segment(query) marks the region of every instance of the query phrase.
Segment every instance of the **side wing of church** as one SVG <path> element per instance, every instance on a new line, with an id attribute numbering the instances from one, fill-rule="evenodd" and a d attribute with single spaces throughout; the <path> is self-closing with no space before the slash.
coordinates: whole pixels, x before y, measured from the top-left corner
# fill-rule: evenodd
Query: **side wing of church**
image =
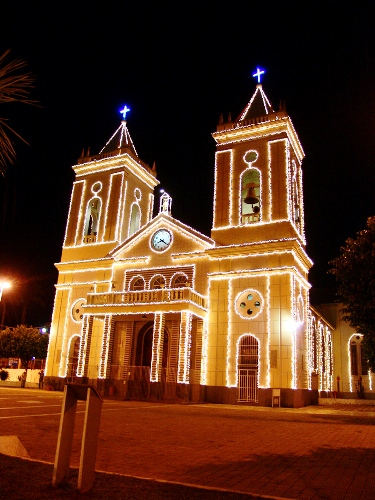
<path id="1" fill-rule="evenodd" d="M 302 165 L 304 153 L 291 119 L 284 110 L 274 111 L 259 83 L 249 102 L 236 120 L 220 121 L 213 135 L 216 145 L 212 232 L 210 238 L 172 217 L 172 198 L 165 192 L 158 201 L 158 214 L 154 216 L 154 191 L 158 184 L 155 167 L 151 168 L 138 157 L 125 118 L 99 155 L 83 155 L 73 169 L 75 174 L 61 259 L 57 266 L 59 273 L 51 329 L 46 375 L 62 381 L 93 384 L 101 393 L 124 399 L 207 402 L 296 407 L 317 403 L 319 392 L 337 391 L 336 378 L 341 375 L 342 384 L 352 387 L 342 356 L 343 345 L 337 353 L 333 345 L 334 337 L 342 341 L 332 324 L 310 305 L 308 274 L 312 264 L 305 250 Z M 334 372 L 334 359 L 341 372 Z"/>

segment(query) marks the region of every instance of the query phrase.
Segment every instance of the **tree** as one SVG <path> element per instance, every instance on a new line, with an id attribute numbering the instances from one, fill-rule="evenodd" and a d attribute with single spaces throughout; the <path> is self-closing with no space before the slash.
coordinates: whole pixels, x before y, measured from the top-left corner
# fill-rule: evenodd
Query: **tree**
<path id="1" fill-rule="evenodd" d="M 24 325 L 20 325 L 15 328 L 7 328 L 1 331 L 0 332 L 0 357 L 6 358 L 13 357 L 17 357 L 21 359 L 22 368 L 28 369 L 28 363 L 33 357 L 37 359 L 44 359 L 47 355 L 49 336 L 48 334 L 41 334 L 38 328 L 30 327 Z"/>
<path id="2" fill-rule="evenodd" d="M 367 228 L 357 233 L 355 238 L 348 238 L 340 251 L 340 255 L 330 262 L 332 268 L 328 271 L 335 276 L 337 284 L 337 295 L 343 306 L 342 311 L 344 315 L 343 319 L 363 335 L 363 344 L 364 352 L 368 359 L 370 368 L 375 372 L 375 217 L 369 217 L 367 221 Z"/>
<path id="3" fill-rule="evenodd" d="M 30 72 L 25 72 L 26 62 L 18 58 L 9 61 L 9 49 L 0 56 L 0 104 L 14 102 L 18 102 L 30 104 L 37 104 L 29 98 L 30 90 L 33 87 L 34 77 Z M 14 162 L 16 156 L 13 142 L 8 134 L 10 132 L 25 142 L 23 138 L 8 125 L 6 118 L 0 117 L 0 175 L 4 176 L 8 164 Z"/>

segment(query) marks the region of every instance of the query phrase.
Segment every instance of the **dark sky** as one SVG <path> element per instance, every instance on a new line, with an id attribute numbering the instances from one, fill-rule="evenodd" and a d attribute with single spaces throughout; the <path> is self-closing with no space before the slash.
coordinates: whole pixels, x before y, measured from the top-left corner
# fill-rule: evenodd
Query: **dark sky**
<path id="1" fill-rule="evenodd" d="M 306 154 L 303 164 L 307 251 L 315 264 L 310 274 L 310 281 L 315 288 L 331 285 L 333 278 L 327 274 L 328 261 L 337 256 L 346 239 L 365 227 L 367 218 L 375 213 L 374 187 L 375 183 L 375 50 L 372 2 L 282 2 L 275 6 L 268 2 L 210 2 L 103 2 L 83 2 L 69 8 L 66 2 L 16 2 L 1 9 L 0 54 L 10 48 L 12 56 L 24 59 L 37 80 L 31 96 L 39 101 L 40 107 L 1 104 L 0 114 L 30 145 L 15 140 L 18 159 L 0 182 L 1 211 L 0 274 L 11 278 L 19 285 L 3 294 L 7 302 L 6 323 L 43 324 L 50 321 L 57 273 L 54 265 L 60 258 L 73 178 L 72 167 L 85 147 L 97 154 L 120 124 L 119 108 L 125 104 L 132 109 L 127 117 L 129 130 L 140 158 L 151 165 L 155 160 L 160 184 L 173 198 L 172 215 L 208 235 L 211 227 L 214 160 L 215 145 L 211 133 L 215 131 L 220 114 L 238 116 L 254 92 L 256 82 L 252 75 L 258 65 L 266 70 L 262 86 L 275 109 L 284 100 Z M 14 303 L 25 294 L 28 298 L 24 317 Z"/>

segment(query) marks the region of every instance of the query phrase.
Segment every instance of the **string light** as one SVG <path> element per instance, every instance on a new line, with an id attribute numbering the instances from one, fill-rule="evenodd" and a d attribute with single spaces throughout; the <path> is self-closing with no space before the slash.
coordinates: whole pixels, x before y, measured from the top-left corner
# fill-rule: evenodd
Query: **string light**
<path id="1" fill-rule="evenodd" d="M 297 135 L 290 117 L 279 112 L 280 113 L 271 113 L 266 116 L 259 119 L 239 121 L 225 125 L 225 128 L 211 134 L 219 146 L 224 146 L 260 139 L 270 139 L 274 136 L 279 135 L 284 132 L 293 147 L 294 153 L 300 162 L 305 157 L 304 152 Z"/>
<path id="2" fill-rule="evenodd" d="M 102 342 L 101 346 L 100 361 L 98 377 L 100 379 L 106 378 L 107 374 L 107 370 L 109 351 L 112 320 L 112 315 L 105 315 L 104 320 L 104 324 Z"/>
<path id="3" fill-rule="evenodd" d="M 260 94 L 264 105 L 264 109 L 272 109 L 272 107 L 261 86 L 256 86 L 256 90 L 248 104 L 245 108 L 243 112 L 240 116 L 238 120 L 240 122 L 244 120 L 255 99 L 258 94 Z M 258 78 L 258 83 L 260 80 L 260 78 Z M 260 71 L 258 68 L 258 72 Z"/>
<path id="4" fill-rule="evenodd" d="M 191 342 L 191 327 L 192 329 L 191 320 L 191 313 L 184 311 L 181 312 L 180 332 L 179 353 L 178 360 L 177 383 L 183 383 L 188 384 L 189 382 L 190 360 Z"/>
<path id="5" fill-rule="evenodd" d="M 157 185 L 156 173 L 132 154 L 119 152 L 102 154 L 82 161 L 73 167 L 75 174 L 63 247 L 66 257 L 73 257 L 57 265 L 59 274 L 55 303 L 66 309 L 65 320 L 59 327 L 62 331 L 59 376 L 66 377 L 68 370 L 69 352 L 76 339 L 80 338 L 77 377 L 87 376 L 92 330 L 100 332 L 98 379 L 108 379 L 115 319 L 126 314 L 149 314 L 153 316 L 153 336 L 150 381 L 159 383 L 161 375 L 166 314 L 179 312 L 180 317 L 178 337 L 177 384 L 195 383 L 190 378 L 193 320 L 197 325 L 196 367 L 200 365 L 200 384 L 208 385 L 216 375 L 228 387 L 238 387 L 241 347 L 248 337 L 257 347 L 257 388 L 268 388 L 274 383 L 271 365 L 271 350 L 276 345 L 277 327 L 283 328 L 283 343 L 277 347 L 288 349 L 288 356 L 278 368 L 287 378 L 286 386 L 292 389 L 302 388 L 305 381 L 300 366 L 306 353 L 307 383 L 310 390 L 313 371 L 319 371 L 319 390 L 332 390 L 332 337 L 330 328 L 309 306 L 307 274 L 313 263 L 306 254 L 305 247 L 302 171 L 301 165 L 304 153 L 290 118 L 283 112 L 272 112 L 259 119 L 245 120 L 256 95 L 261 97 L 265 110 L 270 110 L 271 106 L 260 84 L 238 121 L 220 126 L 212 136 L 216 142 L 213 207 L 213 231 L 224 239 L 240 233 L 247 242 L 217 245 L 216 241 L 171 217 L 171 199 L 166 192 L 160 202 L 159 214 L 153 218 L 154 189 Z M 244 224 L 243 193 L 249 173 L 258 181 L 260 217 Z M 226 302 L 222 331 L 217 332 L 216 346 L 225 359 L 222 368 L 213 351 L 215 336 L 211 331 L 212 315 L 220 310 L 212 298 L 216 287 L 226 289 Z M 93 202 L 98 210 L 96 241 L 89 241 L 94 248 L 105 244 L 105 257 L 83 260 L 85 241 Z M 151 246 L 152 237 L 161 228 L 171 233 L 171 241 L 163 256 Z M 68 314 L 77 300 L 87 300 L 82 316 L 80 336 L 76 333 L 77 321 Z M 275 309 L 275 282 L 288 289 L 288 294 L 278 296 L 280 316 L 277 322 L 273 316 Z M 135 150 L 124 121 L 106 145 L 118 135 Z M 280 193 L 273 192 L 273 185 L 283 188 L 282 209 L 276 208 Z M 54 332 L 56 344 L 49 352 L 52 360 L 59 350 L 59 335 Z M 244 150 L 249 141 L 263 143 L 262 147 Z M 278 163 L 277 179 L 274 169 L 276 153 L 283 159 Z M 109 178 L 105 185 L 96 179 L 104 174 Z M 186 251 L 179 251 L 178 247 L 183 238 Z M 144 255 L 128 256 L 139 248 Z M 177 280 L 186 283 L 184 287 L 175 286 Z M 277 238 L 277 234 L 290 234 L 294 236 Z M 222 328 L 218 320 L 212 330 Z M 253 300 L 254 310 L 245 304 Z M 218 191 L 219 185 L 225 189 L 224 195 Z M 74 248 L 78 250 L 76 254 L 67 252 Z M 195 289 L 197 283 L 201 289 L 199 294 Z M 112 216 L 111 206 L 117 204 Z M 111 289 L 114 282 L 119 291 Z M 123 107 L 124 119 L 128 109 Z M 289 233 L 282 233 L 285 226 Z M 266 240 L 268 234 L 275 236 Z"/>
<path id="6" fill-rule="evenodd" d="M 113 180 L 119 176 L 121 180 L 118 194 L 116 196 L 118 205 L 118 209 L 116 213 L 116 223 L 114 228 L 112 241 L 119 241 L 123 224 L 125 202 L 124 198 L 126 191 L 126 187 L 124 190 L 124 172 L 129 168 L 134 176 L 152 191 L 158 183 L 154 176 L 154 172 L 144 165 L 136 161 L 126 153 L 116 158 L 97 160 L 79 164 L 73 167 L 75 171 L 77 180 L 74 182 L 70 204 L 63 248 L 72 246 L 67 242 L 68 231 L 71 226 L 70 221 L 73 206 L 73 202 L 76 198 L 80 199 L 79 204 L 79 209 L 78 222 L 75 226 L 74 246 L 83 246 L 88 243 L 97 245 L 103 242 L 108 242 L 107 227 L 107 219 L 109 212 L 109 204 L 112 199 L 111 194 L 116 184 Z M 107 203 L 105 211 L 105 220 L 102 228 L 99 220 L 98 222 L 98 238 L 88 238 L 85 242 L 85 235 L 83 232 L 81 241 L 78 232 L 78 228 L 82 226 L 81 222 L 83 217 L 83 202 L 88 181 L 88 175 L 101 173 L 110 171 L 113 170 L 118 170 L 110 175 L 109 195 L 107 197 Z M 152 205 L 148 196 L 145 206 L 148 211 L 145 222 L 151 218 L 152 212 Z M 129 228 L 128 233 L 123 235 L 124 239 L 128 237 L 129 233 Z M 85 180 L 79 181 L 81 176 L 85 176 Z M 79 194 L 77 190 L 79 186 L 81 190 Z M 86 213 L 88 217 L 88 208 L 86 208 Z M 87 203 L 86 207 L 91 206 Z M 112 219 L 109 223 L 113 224 Z"/>

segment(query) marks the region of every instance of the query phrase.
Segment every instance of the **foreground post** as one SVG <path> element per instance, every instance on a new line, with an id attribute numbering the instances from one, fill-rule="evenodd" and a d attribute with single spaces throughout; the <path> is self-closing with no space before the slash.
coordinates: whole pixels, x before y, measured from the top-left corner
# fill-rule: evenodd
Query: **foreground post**
<path id="1" fill-rule="evenodd" d="M 76 413 L 78 400 L 86 400 L 86 407 L 83 432 L 78 480 L 78 488 L 82 493 L 88 491 L 92 486 L 94 479 L 95 465 L 101 414 L 102 400 L 95 387 L 87 385 L 77 384 L 66 384 L 64 391 L 64 396 L 55 460 L 52 483 L 55 486 L 63 483 L 68 476 Z"/>

